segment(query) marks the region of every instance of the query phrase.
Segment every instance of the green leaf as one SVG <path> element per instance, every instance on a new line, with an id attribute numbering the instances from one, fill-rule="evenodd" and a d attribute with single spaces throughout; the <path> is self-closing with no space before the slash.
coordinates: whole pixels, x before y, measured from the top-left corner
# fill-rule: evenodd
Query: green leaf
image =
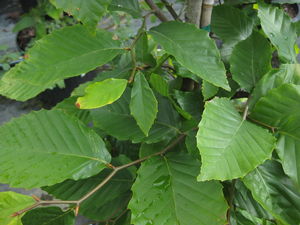
<path id="1" fill-rule="evenodd" d="M 22 225 L 21 219 L 22 215 L 17 216 L 13 217 L 11 216 L 12 214 L 29 206 L 34 204 L 35 202 L 33 198 L 29 196 L 24 195 L 9 191 L 10 192 L 0 192 L 0 213 L 1 211 L 0 218 L 0 224 L 3 225 Z"/>
<path id="2" fill-rule="evenodd" d="M 271 46 L 265 37 L 258 32 L 254 31 L 247 39 L 240 42 L 234 47 L 230 60 L 230 69 L 232 73 L 233 79 L 239 83 L 241 87 L 245 89 L 250 92 L 251 90 L 265 73 L 267 73 L 271 68 L 271 63 L 272 51 Z"/>
<path id="3" fill-rule="evenodd" d="M 202 120 L 199 124 L 199 129 L 197 135 L 197 144 L 202 160 L 201 172 L 198 178 L 201 181 L 214 179 L 221 180 L 226 180 L 233 179 L 245 176 L 249 172 L 254 169 L 260 164 L 270 157 L 275 143 L 275 139 L 268 131 L 245 120 L 243 120 L 230 101 L 225 98 L 216 98 L 213 100 L 206 103 L 204 112 L 202 116 Z"/>
<path id="4" fill-rule="evenodd" d="M 25 214 L 22 218 L 23 225 L 39 225 L 43 224 L 52 225 L 74 225 L 75 221 L 74 211 L 69 209 L 70 210 L 64 211 L 58 207 L 45 207 L 41 208 L 37 208 L 30 211 Z"/>
<path id="5" fill-rule="evenodd" d="M 260 224 L 267 225 L 275 225 L 276 223 L 265 219 L 261 219 L 252 215 L 247 211 L 239 209 L 234 209 L 236 210 L 231 210 L 229 214 L 230 214 L 230 224 L 233 225 L 256 225 Z"/>
<path id="6" fill-rule="evenodd" d="M 286 131 L 292 129 L 292 135 L 300 138 L 300 129 L 298 132 L 296 123 L 293 129 L 290 125 L 297 120 L 300 121 L 300 114 L 299 116 L 300 108 L 300 104 L 299 100 L 300 96 L 300 85 L 287 84 L 283 84 L 277 88 L 270 90 L 267 95 L 261 98 L 257 103 L 251 114 L 251 118 L 252 118 L 270 126 L 281 129 L 286 130 Z M 297 131 L 297 133 L 294 132 Z"/>
<path id="7" fill-rule="evenodd" d="M 111 5 L 110 3 L 109 10 L 112 11 L 123 11 L 130 14 L 135 18 L 141 17 L 141 9 L 140 9 L 138 0 L 112 0 Z"/>
<path id="8" fill-rule="evenodd" d="M 149 47 L 147 34 L 146 32 L 142 32 L 142 33 L 137 41 L 135 45 L 136 59 L 137 61 L 154 67 L 156 65 L 156 61 L 151 53 L 151 48 Z"/>
<path id="9" fill-rule="evenodd" d="M 62 9 L 69 14 L 73 16 L 78 20 L 82 21 L 85 24 L 95 27 L 102 17 L 106 12 L 111 0 L 90 0 L 86 1 L 78 0 L 50 0 L 51 3 L 55 6 L 60 9 Z"/>
<path id="10" fill-rule="evenodd" d="M 77 117 L 79 119 L 86 125 L 87 125 L 92 122 L 92 119 L 90 115 L 90 111 L 89 110 L 85 110 L 79 109 L 75 106 L 76 100 L 77 99 L 74 95 L 74 97 L 70 97 L 65 99 L 61 102 L 57 104 L 54 108 L 55 109 L 60 110 L 67 114 L 71 116 Z"/>
<path id="11" fill-rule="evenodd" d="M 178 62 L 201 78 L 219 87 L 230 90 L 230 88 L 226 79 L 226 72 L 215 43 L 212 39 L 209 38 L 208 32 L 197 28 L 193 25 L 179 22 L 172 21 L 170 22 L 163 23 L 158 26 L 151 29 L 150 33 L 153 37 L 155 41 L 159 43 L 164 49 L 168 53 L 174 56 Z"/>
<path id="12" fill-rule="evenodd" d="M 63 79 L 85 73 L 111 60 L 117 55 L 123 51 L 119 46 L 119 42 L 112 40 L 112 34 L 103 30 L 97 30 L 96 34 L 90 33 L 86 28 L 81 25 L 66 27 L 60 30 L 55 31 L 38 41 L 32 49 L 28 53 L 29 58 L 12 69 L 5 74 L 0 81 L 0 94 L 10 98 L 22 101 L 28 100 Z"/>
<path id="13" fill-rule="evenodd" d="M 18 32 L 26 28 L 30 27 L 34 27 L 36 25 L 36 21 L 35 21 L 34 17 L 27 15 L 23 15 L 25 16 L 22 16 L 20 20 L 16 23 L 13 29 L 13 32 Z"/>
<path id="14" fill-rule="evenodd" d="M 256 218 L 262 218 L 270 220 L 274 220 L 274 218 L 256 201 L 254 199 L 250 191 L 246 187 L 239 179 L 235 183 L 235 191 L 236 189 L 234 196 L 234 205 L 238 208 L 242 210 L 244 210 L 248 212 L 253 222 Z"/>
<path id="15" fill-rule="evenodd" d="M 300 3 L 299 0 L 272 0 L 272 3 L 284 4 L 287 3 L 287 4 Z"/>
<path id="16" fill-rule="evenodd" d="M 261 21 L 261 25 L 264 31 L 269 38 L 271 42 L 275 45 L 278 50 L 279 57 L 281 57 L 284 61 L 292 63 L 296 62 L 296 54 L 294 48 L 296 41 L 297 37 L 296 30 L 289 17 L 285 14 L 283 10 L 279 9 L 276 7 L 264 4 L 259 4 L 258 15 Z"/>
<path id="17" fill-rule="evenodd" d="M 174 96 L 176 99 L 181 108 L 190 114 L 196 119 L 200 119 L 204 107 L 203 100 L 203 99 L 200 92 L 195 91 L 193 92 L 185 92 L 177 90 L 174 91 Z"/>
<path id="18" fill-rule="evenodd" d="M 1 138 L 0 149 L 0 182 L 9 184 L 14 187 L 32 188 L 57 183 L 69 178 L 77 180 L 91 176 L 101 171 L 110 160 L 110 156 L 106 149 L 104 142 L 94 131 L 83 125 L 81 121 L 73 117 L 68 116 L 61 111 L 57 110 L 46 111 L 45 109 L 40 111 L 31 113 L 11 121 L 0 127 L 0 134 Z"/>
<path id="19" fill-rule="evenodd" d="M 257 201 L 280 222 L 280 224 L 288 225 L 295 224 L 299 224 L 300 218 L 300 194 L 294 187 L 292 183 L 284 173 L 279 163 L 275 161 L 267 161 L 245 177 L 243 181 L 248 188 L 250 189 L 255 200 Z"/>
<path id="20" fill-rule="evenodd" d="M 76 105 L 81 109 L 92 109 L 101 107 L 112 103 L 121 97 L 127 85 L 127 80 L 123 79 L 117 79 L 112 78 L 99 82 L 97 82 L 93 83 L 86 87 L 84 96 L 77 99 Z"/>
<path id="21" fill-rule="evenodd" d="M 132 167 L 118 172 L 109 182 L 80 205 L 79 213 L 93 220 L 108 220 L 117 217 L 126 207 L 131 197 L 131 193 L 130 189 L 135 179 L 136 168 Z M 99 174 L 89 178 L 77 181 L 71 180 L 67 180 L 61 183 L 51 186 L 42 188 L 46 191 L 57 198 L 65 200 L 77 200 L 94 188 L 99 184 L 111 173 L 111 169 L 105 169 Z M 121 156 L 112 160 L 113 165 L 118 166 L 130 162 L 125 156 Z"/>
<path id="22" fill-rule="evenodd" d="M 204 80 L 203 79 L 202 86 L 202 94 L 204 98 L 204 100 L 207 100 L 215 96 L 218 92 L 219 88 L 215 86 Z"/>
<path id="23" fill-rule="evenodd" d="M 166 80 L 161 76 L 153 73 L 150 78 L 150 83 L 151 85 L 154 89 L 156 91 L 163 96 L 168 97 L 169 95 L 169 86 Z"/>
<path id="24" fill-rule="evenodd" d="M 119 68 L 109 71 L 102 71 L 91 81 L 89 81 L 79 85 L 78 87 L 73 90 L 71 96 L 84 96 L 85 92 L 85 88 L 89 86 L 91 84 L 97 82 L 104 81 L 104 80 L 113 78 L 118 79 L 129 79 L 130 75 L 130 70 L 133 68 L 129 67 L 125 67 L 127 68 Z"/>
<path id="25" fill-rule="evenodd" d="M 148 82 L 144 76 L 143 73 L 137 73 L 134 80 L 133 87 L 131 92 L 130 109 L 131 114 L 135 119 L 138 125 L 146 136 L 148 136 L 149 131 L 151 128 L 153 124 L 157 114 L 158 110 L 158 104 L 154 94 L 149 86 Z"/>
<path id="26" fill-rule="evenodd" d="M 276 88 L 285 83 L 289 83 L 300 84 L 300 65 L 298 64 L 284 64 L 278 69 L 274 69 L 272 70 L 262 77 L 262 79 L 258 82 L 253 91 L 249 102 L 249 108 L 252 109 L 255 104 L 259 99 L 267 94 L 271 89 Z"/>
<path id="27" fill-rule="evenodd" d="M 268 92 L 266 96 L 261 98 L 257 103 L 251 115 L 251 117 L 269 126 L 278 128 L 279 138 L 277 146 L 277 151 L 280 158 L 282 160 L 283 168 L 286 174 L 291 177 L 298 186 L 300 191 L 300 169 L 299 165 L 300 155 L 300 127 L 299 129 L 300 117 L 299 113 L 300 105 L 299 101 L 300 95 L 300 85 L 285 84 Z"/>
<path id="28" fill-rule="evenodd" d="M 228 45 L 233 46 L 239 42 L 239 41 L 247 39 L 251 35 L 254 24 L 254 21 L 250 18 L 241 10 L 230 6 L 223 5 L 214 7 L 212 15 L 212 20 L 211 24 L 213 32 L 217 35 Z"/>
<path id="29" fill-rule="evenodd" d="M 293 134 L 289 134 L 285 135 L 281 135 L 278 140 L 277 147 L 276 149 L 279 157 L 281 159 L 284 172 L 294 181 L 297 185 L 298 190 L 300 190 L 300 137 L 295 137 L 291 135 Z"/>
<path id="30" fill-rule="evenodd" d="M 133 196 L 129 204 L 132 214 L 131 223 L 138 225 L 143 224 L 166 224 L 197 225 L 201 224 L 206 225 L 211 225 L 224 224 L 226 220 L 227 205 L 222 192 L 222 187 L 217 181 L 205 182 L 196 182 L 196 176 L 199 170 L 199 162 L 186 154 L 178 153 L 168 154 L 163 157 L 153 157 L 142 164 L 138 171 L 138 176 L 132 188 Z"/>
<path id="31" fill-rule="evenodd" d="M 157 119 L 150 130 L 147 138 L 138 126 L 135 120 L 130 113 L 129 105 L 130 103 L 130 89 L 128 88 L 119 100 L 112 104 L 92 111 L 91 112 L 95 127 L 102 129 L 110 135 L 115 137 L 119 140 L 131 140 L 135 143 L 144 141 L 148 143 L 154 143 L 159 142 L 163 140 L 170 140 L 177 133 L 179 133 L 178 127 L 178 118 L 167 99 L 160 99 L 158 106 L 158 110 Z"/>
<path id="32" fill-rule="evenodd" d="M 188 132 L 187 131 L 187 135 L 185 139 L 185 145 L 187 150 L 190 155 L 197 159 L 201 160 L 201 159 L 198 148 L 197 147 L 197 142 L 196 135 L 197 131 L 196 130 L 192 130 Z"/>

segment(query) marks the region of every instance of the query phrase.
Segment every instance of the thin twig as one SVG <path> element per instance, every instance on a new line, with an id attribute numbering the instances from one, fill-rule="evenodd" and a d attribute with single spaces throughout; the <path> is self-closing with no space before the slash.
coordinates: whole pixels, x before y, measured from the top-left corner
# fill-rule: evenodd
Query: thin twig
<path id="1" fill-rule="evenodd" d="M 12 217 L 17 216 L 22 214 L 39 206 L 45 205 L 60 204 L 77 204 L 78 201 L 66 201 L 56 200 L 52 200 L 50 201 L 41 201 L 37 202 L 34 204 L 17 212 L 16 212 L 11 215 Z"/>
<path id="2" fill-rule="evenodd" d="M 166 0 L 161 0 L 161 1 L 165 6 L 166 8 L 175 20 L 180 20 L 180 19 L 176 12 L 170 3 Z"/>
<path id="3" fill-rule="evenodd" d="M 142 158 L 126 164 L 116 167 L 114 166 L 111 173 L 99 184 L 94 188 L 78 200 L 70 201 L 57 200 L 47 201 L 40 201 L 26 208 L 12 214 L 12 216 L 17 216 L 35 208 L 42 205 L 61 204 L 75 204 L 76 206 L 77 211 L 81 203 L 87 199 L 100 189 L 107 183 L 108 183 L 113 176 L 119 171 L 140 163 L 154 156 L 162 155 L 169 150 L 175 146 L 180 142 L 181 142 L 183 138 L 188 134 L 184 133 L 181 133 L 176 139 L 163 149 L 160 151 Z"/>
<path id="4" fill-rule="evenodd" d="M 170 56 L 170 55 L 166 53 L 160 57 L 155 67 L 149 70 L 149 73 L 154 73 L 167 61 Z"/>
<path id="5" fill-rule="evenodd" d="M 247 119 L 249 119 L 258 124 L 268 128 L 272 130 L 273 134 L 277 128 L 278 129 L 277 127 L 274 127 L 264 123 L 260 121 L 254 119 L 248 116 L 247 115 Z"/>
<path id="6" fill-rule="evenodd" d="M 155 3 L 151 0 L 145 0 L 145 1 L 149 7 L 153 10 L 155 15 L 163 22 L 167 22 L 168 21 L 167 17 L 166 17 Z"/>
<path id="7" fill-rule="evenodd" d="M 106 184 L 118 171 L 117 168 L 119 167 L 115 167 L 115 168 L 102 182 L 93 189 L 90 191 L 85 195 L 77 201 L 80 204 L 85 200 L 95 193 L 96 192 Z"/>
<path id="8" fill-rule="evenodd" d="M 114 225 L 128 210 L 126 207 L 125 211 L 124 209 L 122 213 L 121 211 L 121 214 L 116 218 L 112 221 Z"/>
<path id="9" fill-rule="evenodd" d="M 243 116 L 243 120 L 246 120 L 248 113 L 249 108 L 248 104 L 247 104 L 244 111 Z"/>

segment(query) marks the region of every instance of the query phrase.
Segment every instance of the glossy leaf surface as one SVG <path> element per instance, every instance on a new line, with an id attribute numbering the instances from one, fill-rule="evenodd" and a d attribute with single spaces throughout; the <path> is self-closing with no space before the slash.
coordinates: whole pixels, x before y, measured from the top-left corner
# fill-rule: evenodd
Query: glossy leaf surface
<path id="1" fill-rule="evenodd" d="M 198 178 L 200 180 L 209 180 L 213 179 L 220 180 L 227 180 L 242 177 L 262 163 L 267 159 L 271 157 L 271 153 L 274 147 L 275 139 L 268 131 L 243 119 L 236 110 L 231 102 L 225 98 L 216 98 L 206 104 L 197 135 L 197 144 L 202 160 L 201 172 Z"/>
<path id="2" fill-rule="evenodd" d="M 179 63 L 203 79 L 219 87 L 230 90 L 225 74 L 225 69 L 216 46 L 213 40 L 208 37 L 208 32 L 198 29 L 193 25 L 173 21 L 173 22 L 162 23 L 158 26 L 151 29 L 150 32 L 156 42 L 160 44 L 168 53 L 174 56 Z"/>
<path id="3" fill-rule="evenodd" d="M 240 42 L 234 47 L 230 61 L 230 69 L 232 73 L 233 79 L 239 83 L 241 87 L 249 91 L 253 88 L 263 75 L 268 72 L 271 68 L 271 57 L 272 55 L 271 46 L 266 38 L 258 32 L 254 31 L 247 39 Z"/>
<path id="4" fill-rule="evenodd" d="M 164 157 L 155 157 L 144 162 L 138 171 L 138 176 L 136 181 L 132 188 L 133 192 L 133 197 L 129 204 L 132 214 L 131 223 L 138 225 L 147 223 L 154 224 L 160 224 L 171 225 L 175 224 L 190 225 L 211 225 L 224 224 L 226 215 L 227 205 L 224 199 L 221 185 L 217 182 L 213 181 L 209 182 L 196 182 L 196 176 L 199 170 L 199 162 L 186 154 L 181 154 L 176 153 L 169 154 Z M 208 191 L 211 194 L 207 195 Z"/>
<path id="5" fill-rule="evenodd" d="M 278 162 L 274 161 L 267 161 L 262 165 L 245 177 L 243 181 L 248 188 L 250 189 L 255 200 L 257 201 L 277 219 L 282 224 L 287 225 L 294 224 L 298 224 L 300 220 L 300 194 L 294 187 L 292 183 L 289 179 L 284 173 L 281 166 Z"/>
<path id="6" fill-rule="evenodd" d="M 101 18 L 106 12 L 107 8 L 111 1 L 112 0 L 90 0 L 86 1 L 78 0 L 50 0 L 50 2 L 56 6 L 58 8 L 62 9 L 66 12 L 73 16 L 78 20 L 83 22 L 83 23 L 88 25 L 95 26 L 99 22 Z"/>
<path id="7" fill-rule="evenodd" d="M 106 163 L 110 163 L 110 156 L 106 149 L 105 145 L 101 138 L 91 129 L 83 125 L 80 120 L 67 115 L 61 111 L 57 110 L 46 111 L 33 112 L 29 114 L 13 120 L 0 127 L 0 134 L 1 138 L 0 149 L 0 182 L 7 183 L 14 187 L 20 187 L 27 188 L 40 187 L 44 185 L 50 185 L 64 180 L 68 178 L 79 179 L 85 178 L 94 175 L 103 169 Z M 9 169 L 13 166 L 13 170 Z"/>
<path id="8" fill-rule="evenodd" d="M 70 225 L 74 225 L 75 221 L 74 211 L 69 209 L 70 210 L 64 211 L 58 207 L 44 207 L 42 208 L 37 208 L 32 210 L 28 212 L 22 217 L 22 221 L 23 225 Z"/>
<path id="9" fill-rule="evenodd" d="M 111 3 L 109 7 L 109 10 L 114 11 L 122 11 L 126 12 L 130 14 L 135 18 L 137 18 L 141 16 L 141 11 L 138 0 L 111 0 Z"/>
<path id="10" fill-rule="evenodd" d="M 37 42 L 34 46 L 28 53 L 28 59 L 22 62 L 5 74 L 0 81 L 0 94 L 13 99 L 24 101 L 29 99 L 35 96 L 44 90 L 53 86 L 60 80 L 85 73 L 111 60 L 117 55 L 123 51 L 119 46 L 119 42 L 112 40 L 112 34 L 103 30 L 97 30 L 96 34 L 93 34 L 83 26 L 79 25 L 75 25 L 58 30 L 46 36 Z"/>
<path id="11" fill-rule="evenodd" d="M 258 15 L 261 21 L 261 25 L 264 31 L 268 37 L 278 50 L 278 54 L 283 60 L 287 62 L 292 63 L 296 62 L 296 54 L 294 48 L 296 41 L 297 37 L 296 30 L 289 17 L 284 12 L 284 11 L 273 6 L 269 6 L 265 4 L 259 4 Z"/>
<path id="12" fill-rule="evenodd" d="M 234 45 L 240 41 L 247 39 L 251 35 L 254 24 L 254 21 L 245 14 L 244 14 L 242 10 L 235 8 L 231 6 L 222 5 L 214 8 L 212 16 L 212 31 L 218 35 L 226 44 L 230 45 Z"/>

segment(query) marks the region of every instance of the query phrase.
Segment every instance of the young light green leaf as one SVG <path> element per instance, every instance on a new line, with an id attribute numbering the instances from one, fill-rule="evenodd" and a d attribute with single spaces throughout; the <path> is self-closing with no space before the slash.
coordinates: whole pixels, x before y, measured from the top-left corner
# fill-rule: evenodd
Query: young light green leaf
<path id="1" fill-rule="evenodd" d="M 265 37 L 259 33 L 255 31 L 253 31 L 252 35 L 247 38 L 247 39 L 240 42 L 234 47 L 230 60 L 230 69 L 232 73 L 233 79 L 240 84 L 240 86 L 250 92 L 263 75 L 268 72 L 271 68 L 271 63 L 272 51 L 271 46 Z"/>
<path id="2" fill-rule="evenodd" d="M 106 31 L 97 29 L 96 34 L 90 33 L 88 29 L 81 25 L 77 25 L 68 27 L 55 31 L 38 41 L 28 53 L 28 59 L 16 66 L 5 74 L 0 81 L 0 94 L 13 99 L 24 101 L 29 99 L 35 96 L 47 88 L 51 87 L 59 81 L 63 79 L 85 73 L 111 60 L 117 55 L 124 51 L 119 46 L 120 42 L 112 40 L 112 34 Z"/>
<path id="3" fill-rule="evenodd" d="M 72 209 L 66 210 L 68 211 L 64 211 L 60 208 L 51 206 L 53 207 L 47 207 L 37 208 L 32 210 L 28 212 L 22 217 L 22 221 L 23 225 L 39 225 L 43 224 L 52 225 L 74 225 L 75 221 L 75 217 L 74 212 Z"/>
<path id="4" fill-rule="evenodd" d="M 202 120 L 199 124 L 199 129 L 197 135 L 197 145 L 200 153 L 202 161 L 201 171 L 198 179 L 203 181 L 212 179 L 221 180 L 226 180 L 233 179 L 245 176 L 249 172 L 254 169 L 260 164 L 270 157 L 275 144 L 276 139 L 266 130 L 243 119 L 234 107 L 230 100 L 225 98 L 216 98 L 213 100 L 206 103 L 204 112 L 202 116 Z"/>
<path id="5" fill-rule="evenodd" d="M 219 87 L 230 90 L 226 77 L 226 72 L 215 43 L 212 39 L 209 38 L 208 32 L 197 28 L 193 25 L 179 22 L 172 21 L 170 22 L 163 23 L 158 26 L 151 29 L 150 33 L 153 37 L 155 41 L 162 45 L 165 51 L 174 56 L 178 62 L 201 78 Z"/>
<path id="6" fill-rule="evenodd" d="M 77 99 L 76 105 L 78 108 L 85 109 L 92 109 L 101 107 L 112 103 L 121 97 L 127 85 L 127 80 L 123 79 L 117 79 L 111 78 L 100 82 L 97 82 L 93 83 L 86 87 L 84 96 Z"/>
<path id="7" fill-rule="evenodd" d="M 153 124 L 156 117 L 156 115 L 158 111 L 158 104 L 154 94 L 152 90 L 149 86 L 148 82 L 145 77 L 142 73 L 137 73 L 134 80 L 133 87 L 131 93 L 130 110 L 131 114 L 135 119 L 138 125 L 146 136 L 148 136 L 149 131 L 151 128 Z"/>
<path id="8" fill-rule="evenodd" d="M 102 188 L 96 192 L 89 198 L 80 205 L 79 213 L 90 219 L 99 221 L 102 220 L 110 220 L 120 215 L 126 207 L 132 195 L 130 189 L 135 179 L 136 173 L 135 167 L 130 167 L 130 168 L 120 171 Z M 89 178 L 76 181 L 72 180 L 67 180 L 52 186 L 42 187 L 45 191 L 59 199 L 66 200 L 76 200 L 82 197 L 94 188 L 106 178 L 111 172 L 109 168 L 94 176 Z M 122 155 L 112 160 L 112 165 L 118 166 L 131 162 L 128 158 Z"/>
<path id="9" fill-rule="evenodd" d="M 0 224 L 3 225 L 22 225 L 21 219 L 23 215 L 16 216 L 12 216 L 14 213 L 27 207 L 34 204 L 35 202 L 33 198 L 29 196 L 9 191 L 10 192 L 0 192 Z"/>
<path id="10" fill-rule="evenodd" d="M 110 3 L 109 10 L 112 11 L 123 11 L 130 14 L 135 18 L 137 18 L 141 16 L 141 9 L 140 9 L 138 0 L 112 0 L 111 5 Z"/>
<path id="11" fill-rule="evenodd" d="M 111 158 L 101 138 L 92 130 L 84 125 L 78 119 L 69 116 L 59 110 L 52 110 L 50 111 L 43 110 L 31 113 L 13 120 L 0 127 L 0 134 L 1 138 L 0 149 L 0 182 L 9 184 L 13 187 L 31 188 L 54 184 L 69 178 L 77 180 L 91 176 L 101 171 L 110 160 Z M 13 170 L 7 168 L 14 168 Z"/>
<path id="12" fill-rule="evenodd" d="M 246 186 L 250 189 L 255 200 L 259 202 L 261 206 L 273 215 L 277 221 L 281 224 L 285 225 L 298 224 L 300 220 L 300 194 L 295 188 L 293 184 L 289 179 L 284 173 L 281 166 L 279 162 L 273 161 L 266 161 L 265 163 L 246 176 L 243 180 Z"/>
<path id="13" fill-rule="evenodd" d="M 149 224 L 166 224 L 197 225 L 201 224 L 206 225 L 220 225 L 226 223 L 226 217 L 227 205 L 222 192 L 222 186 L 217 181 L 203 182 L 197 182 L 196 177 L 199 170 L 199 161 L 184 153 L 174 153 L 161 157 L 154 157 L 142 163 L 138 171 L 138 176 L 132 188 L 133 196 L 129 204 L 132 215 L 131 223 L 136 225 Z"/>
<path id="14" fill-rule="evenodd" d="M 95 27 L 101 18 L 106 12 L 111 0 L 88 0 L 84 1 L 80 0 L 50 0 L 50 2 L 58 8 L 62 9 L 69 14 L 73 16 L 80 21 L 84 22 L 82 23 Z"/>
<path id="15" fill-rule="evenodd" d="M 166 80 L 162 78 L 162 76 L 153 73 L 152 75 L 151 73 L 150 82 L 151 86 L 160 94 L 163 96 L 168 97 L 169 95 L 169 88 L 168 84 Z"/>
<path id="16" fill-rule="evenodd" d="M 296 59 L 296 53 L 294 49 L 294 45 L 296 44 L 297 35 L 296 30 L 289 17 L 284 12 L 284 11 L 274 6 L 268 5 L 261 3 L 258 9 L 258 15 L 261 21 L 261 25 L 264 31 L 271 41 L 276 47 L 278 51 L 279 56 L 286 62 L 293 63 L 297 62 Z"/>

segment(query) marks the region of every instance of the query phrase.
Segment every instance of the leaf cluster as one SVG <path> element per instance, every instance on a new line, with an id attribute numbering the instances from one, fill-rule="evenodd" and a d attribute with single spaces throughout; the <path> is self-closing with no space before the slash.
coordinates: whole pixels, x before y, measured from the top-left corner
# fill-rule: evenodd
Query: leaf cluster
<path id="1" fill-rule="evenodd" d="M 213 225 L 229 224 L 238 225 L 246 224 L 295 225 L 300 223 L 300 67 L 297 63 L 297 27 L 279 5 L 253 1 L 229 1 L 212 9 L 211 33 L 192 24 L 182 22 L 179 16 L 176 20 L 163 22 L 149 28 L 149 17 L 154 15 L 163 20 L 171 5 L 157 4 L 153 1 L 121 0 L 50 0 L 49 4 L 56 10 L 63 11 L 72 16 L 79 23 L 58 29 L 44 36 L 29 49 L 27 59 L 5 73 L 0 81 L 0 94 L 14 100 L 23 101 L 30 99 L 64 79 L 83 74 L 105 65 L 104 69 L 94 79 L 77 87 L 70 96 L 50 110 L 35 111 L 14 119 L 0 127 L 0 181 L 13 187 L 30 188 L 41 188 L 55 199 L 50 201 L 9 192 L 0 193 L 0 225 L 36 225 L 41 224 L 72 225 L 78 213 L 92 220 L 96 224 Z M 133 37 L 117 36 L 118 30 L 102 29 L 95 26 L 106 15 L 123 16 L 128 14 L 142 24 Z M 52 206 L 59 204 L 67 207 Z M 187 82 L 191 85 L 186 89 Z"/>

